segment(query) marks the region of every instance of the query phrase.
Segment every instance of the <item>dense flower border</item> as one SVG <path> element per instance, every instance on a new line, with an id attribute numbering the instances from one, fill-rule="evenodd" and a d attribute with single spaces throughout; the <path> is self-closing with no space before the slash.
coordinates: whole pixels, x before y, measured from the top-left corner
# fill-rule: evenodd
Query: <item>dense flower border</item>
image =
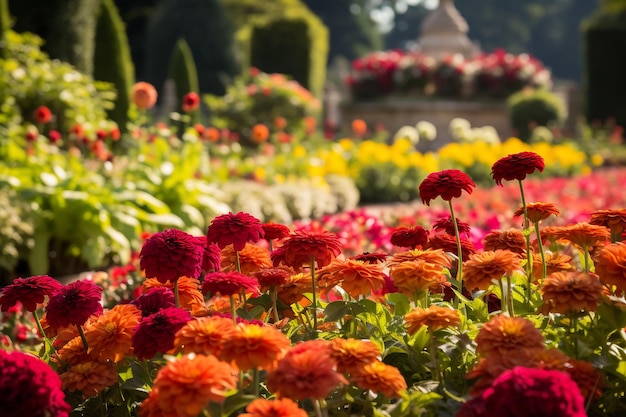
<path id="1" fill-rule="evenodd" d="M 502 50 L 496 50 L 491 53 L 482 53 L 472 58 L 465 58 L 460 55 L 450 55 L 438 60 L 418 52 L 394 50 L 375 52 L 352 61 L 352 69 L 346 81 L 355 100 L 364 100 L 380 98 L 391 94 L 430 97 L 428 96 L 459 98 L 475 97 L 492 98 L 503 98 L 526 87 L 539 87 L 550 88 L 552 83 L 550 71 L 537 59 L 527 54 L 514 55 Z"/>
<path id="2" fill-rule="evenodd" d="M 217 216 L 203 238 L 171 229 L 146 237 L 140 257 L 139 285 L 131 298 L 101 309 L 98 280 L 88 279 L 52 286 L 49 277 L 29 277 L 4 288 L 0 296 L 4 333 L 19 336 L 18 340 L 2 337 L 3 350 L 33 352 L 59 374 L 68 405 L 89 415 L 192 416 L 230 416 L 246 410 L 246 416 L 301 415 L 307 412 L 317 415 L 410 416 L 418 408 L 426 415 L 488 416 L 517 415 L 553 416 L 620 415 L 626 411 L 620 397 L 626 386 L 626 352 L 625 247 L 622 241 L 626 224 L 625 209 L 596 210 L 572 223 L 550 226 L 542 224 L 568 207 L 527 200 L 534 185 L 525 177 L 544 170 L 544 160 L 538 154 L 524 153 L 504 157 L 491 167 L 495 181 L 516 184 L 520 194 L 513 214 L 521 220 L 521 227 L 491 231 L 483 237 L 481 250 L 470 242 L 471 225 L 456 219 L 458 203 L 477 192 L 472 179 L 458 169 L 431 173 L 422 183 L 425 204 L 443 203 L 451 215 L 436 222 L 430 232 L 421 227 L 396 229 L 395 246 L 387 252 L 344 255 L 340 237 L 323 229 L 287 231 L 242 213 Z M 57 393 L 52 401 L 43 395 L 37 404 L 53 416 L 67 415 Z M 0 380 L 3 390 L 30 390 L 32 385 L 12 385 L 12 381 Z M 24 411 L 26 403 L 9 402 L 10 411 Z M 34 321 L 39 330 L 20 335 Z M 21 360 L 19 354 L 3 357 L 4 362 Z M 506 168 L 515 162 L 516 171 Z"/>

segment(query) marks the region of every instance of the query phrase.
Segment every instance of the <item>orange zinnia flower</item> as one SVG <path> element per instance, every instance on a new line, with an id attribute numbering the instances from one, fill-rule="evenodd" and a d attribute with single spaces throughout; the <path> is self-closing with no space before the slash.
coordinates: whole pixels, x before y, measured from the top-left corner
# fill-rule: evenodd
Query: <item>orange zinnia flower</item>
<path id="1" fill-rule="evenodd" d="M 139 323 L 141 319 L 141 312 L 136 306 L 129 304 L 119 304 L 114 307 L 102 315 L 94 322 L 85 328 L 85 337 L 88 343 L 88 353 L 93 359 L 101 362 L 110 361 L 116 363 L 121 361 L 131 351 L 133 331 Z"/>
<path id="2" fill-rule="evenodd" d="M 145 82 L 138 82 L 133 86 L 132 93 L 132 100 L 135 105 L 140 109 L 149 109 L 153 107 L 156 103 L 158 95 L 156 90 L 152 84 Z"/>
<path id="3" fill-rule="evenodd" d="M 355 119 L 351 122 L 351 126 L 353 134 L 358 138 L 362 137 L 367 131 L 367 126 L 366 122 L 361 119 Z"/>
<path id="4" fill-rule="evenodd" d="M 459 327 L 461 324 L 461 319 L 458 311 L 449 308 L 433 305 L 426 308 L 415 308 L 404 316 L 405 326 L 407 329 L 407 333 L 411 335 L 415 334 L 421 327 L 426 326 L 432 332 L 440 329 L 452 327 Z"/>
<path id="5" fill-rule="evenodd" d="M 323 230 L 312 231 L 298 230 L 286 237 L 282 246 L 276 249 L 271 255 L 275 267 L 283 263 L 296 269 L 300 268 L 304 265 L 311 266 L 312 259 L 316 263 L 316 267 L 320 268 L 326 266 L 340 254 L 342 247 L 339 238 L 336 234 Z"/>
<path id="6" fill-rule="evenodd" d="M 252 369 L 270 369 L 274 368 L 277 361 L 283 354 L 290 345 L 290 340 L 276 328 L 268 326 L 261 326 L 254 324 L 239 324 L 229 336 L 223 340 L 223 348 L 220 355 L 220 359 L 229 362 L 235 363 L 239 369 L 246 371 Z"/>
<path id="7" fill-rule="evenodd" d="M 571 262 L 573 257 L 556 252 L 546 252 L 545 256 L 547 271 L 547 275 L 557 272 L 565 272 L 575 269 Z M 533 267 L 532 274 L 536 281 L 541 279 L 543 275 L 542 262 L 540 257 L 533 257 Z"/>
<path id="8" fill-rule="evenodd" d="M 626 244 L 620 243 L 611 244 L 604 247 L 594 256 L 595 272 L 599 277 L 601 282 L 609 286 L 615 286 L 621 291 L 626 292 Z"/>
<path id="9" fill-rule="evenodd" d="M 269 252 L 265 248 L 248 243 L 246 243 L 243 249 L 239 253 L 239 261 L 242 274 L 251 276 L 258 271 L 264 268 L 268 268 L 272 267 L 272 263 Z M 236 260 L 236 254 L 233 245 L 227 245 L 221 252 L 221 272 L 230 272 L 237 271 Z"/>
<path id="10" fill-rule="evenodd" d="M 59 350 L 58 349 L 56 356 L 52 359 L 56 362 L 60 362 L 60 364 L 73 365 L 80 363 L 90 362 L 92 359 L 85 351 L 85 350 L 81 336 L 76 336 L 68 342 Z"/>
<path id="11" fill-rule="evenodd" d="M 527 215 L 530 222 L 535 223 L 546 219 L 552 215 L 559 216 L 560 212 L 554 204 L 550 203 L 545 203 L 538 202 L 534 203 L 527 203 Z M 523 216 L 524 212 L 524 207 L 520 207 L 519 209 L 514 212 L 514 216 Z"/>
<path id="12" fill-rule="evenodd" d="M 307 417 L 308 415 L 305 410 L 299 408 L 297 403 L 288 398 L 284 398 L 272 400 L 268 400 L 263 398 L 257 398 L 246 407 L 246 413 L 240 415 L 240 417 Z"/>
<path id="13" fill-rule="evenodd" d="M 278 299 L 284 304 L 289 306 L 300 301 L 302 298 L 304 293 L 312 291 L 312 277 L 310 273 L 299 273 L 291 276 L 287 282 L 279 287 L 278 288 Z"/>
<path id="14" fill-rule="evenodd" d="M 278 361 L 277 367 L 268 373 L 266 379 L 268 389 L 281 397 L 286 397 L 296 400 L 307 399 L 324 399 L 340 384 L 347 384 L 347 380 L 336 369 L 336 363 L 330 356 L 328 349 L 323 349 L 326 342 L 317 340 L 312 342 L 306 342 L 294 345 L 283 358 Z"/>
<path id="15" fill-rule="evenodd" d="M 501 314 L 495 316 L 480 329 L 475 339 L 477 346 L 476 350 L 480 355 L 487 356 L 505 356 L 510 355 L 514 352 L 531 352 L 536 349 L 544 349 L 544 340 L 540 331 L 536 328 L 532 322 L 527 319 L 519 317 L 511 317 Z"/>
<path id="16" fill-rule="evenodd" d="M 267 126 L 263 124 L 257 124 L 252 127 L 251 132 L 251 139 L 254 143 L 259 144 L 268 140 L 270 132 Z"/>
<path id="17" fill-rule="evenodd" d="M 385 281 L 385 274 L 381 265 L 368 263 L 351 259 L 345 260 L 335 260 L 328 265 L 317 272 L 315 277 L 318 277 L 320 286 L 329 289 L 339 284 L 350 296 L 357 298 L 362 295 L 367 295 L 374 291 L 380 290 L 383 286 Z"/>
<path id="18" fill-rule="evenodd" d="M 93 397 L 97 395 L 106 388 L 113 386 L 118 380 L 118 375 L 117 371 L 112 363 L 103 363 L 90 361 L 90 362 L 81 363 L 74 365 L 60 375 L 63 385 L 63 389 L 71 392 L 80 391 L 86 397 Z"/>
<path id="19" fill-rule="evenodd" d="M 522 231 L 518 229 L 510 229 L 506 231 L 494 230 L 485 235 L 483 239 L 484 251 L 509 250 L 520 255 L 526 255 L 526 242 Z"/>
<path id="20" fill-rule="evenodd" d="M 582 248 L 590 248 L 594 246 L 607 241 L 611 235 L 610 231 L 607 227 L 589 224 L 584 222 L 572 225 L 557 227 L 552 227 L 548 229 L 544 229 L 544 234 L 545 234 L 553 238 L 565 240 Z"/>
<path id="21" fill-rule="evenodd" d="M 180 307 L 191 312 L 193 316 L 197 317 L 206 315 L 207 310 L 204 302 L 204 298 L 200 289 L 200 281 L 197 279 L 183 276 L 178 279 L 179 305 Z M 164 284 L 160 282 L 155 278 L 151 278 L 144 281 L 142 285 L 143 292 L 147 292 L 150 288 L 157 288 L 164 287 L 173 290 L 175 285 L 169 281 Z"/>
<path id="22" fill-rule="evenodd" d="M 406 381 L 397 368 L 379 361 L 375 361 L 362 367 L 359 371 L 351 376 L 355 384 L 361 388 L 382 394 L 388 398 L 399 398 L 402 392 L 407 389 Z"/>
<path id="23" fill-rule="evenodd" d="M 455 237 L 444 233 L 439 233 L 432 236 L 426 246 L 426 249 L 440 249 L 446 252 L 450 252 L 456 254 L 458 250 L 457 247 L 457 242 Z M 461 237 L 460 240 L 461 244 L 462 256 L 463 261 L 467 260 L 471 254 L 475 253 L 476 249 L 473 243 L 468 238 Z"/>
<path id="24" fill-rule="evenodd" d="M 607 227 L 611 230 L 611 234 L 615 237 L 619 237 L 626 229 L 626 209 L 618 209 L 614 210 L 598 210 L 592 213 L 590 217 L 589 223 L 593 225 L 598 225 Z"/>
<path id="25" fill-rule="evenodd" d="M 478 379 L 471 388 L 471 395 L 476 396 L 480 395 L 483 391 L 490 387 L 493 381 L 502 373 L 517 366 L 531 367 L 535 366 L 534 351 L 531 352 L 523 350 L 510 352 L 506 355 L 500 356 L 494 355 L 479 359 L 478 363 L 467 373 L 466 378 L 470 380 Z M 545 350 L 539 350 L 542 352 Z"/>
<path id="26" fill-rule="evenodd" d="M 470 255 L 469 259 L 463 265 L 463 280 L 467 288 L 470 290 L 478 289 L 485 290 L 495 281 L 499 281 L 503 276 L 512 274 L 515 271 L 521 269 L 520 259 L 517 254 L 508 250 L 498 250 L 492 251 L 485 251 L 481 253 Z"/>
<path id="27" fill-rule="evenodd" d="M 165 417 L 158 404 L 157 391 L 153 388 L 149 395 L 141 404 L 139 410 L 139 417 Z"/>
<path id="28" fill-rule="evenodd" d="M 232 367 L 226 363 L 220 361 L 213 356 L 197 355 L 187 355 L 170 362 L 160 369 L 154 381 L 153 389 L 155 389 L 158 405 L 164 415 L 182 417 L 197 417 L 209 402 L 216 402 L 220 403 L 224 401 L 226 391 L 235 388 L 237 379 L 236 375 Z"/>
<path id="29" fill-rule="evenodd" d="M 330 350 L 330 356 L 336 361 L 338 371 L 347 374 L 352 374 L 360 369 L 364 366 L 378 360 L 381 355 L 381 351 L 377 345 L 368 340 L 361 340 L 349 338 L 348 339 L 340 338 L 336 338 L 331 340 L 329 344 Z"/>
<path id="30" fill-rule="evenodd" d="M 176 352 L 179 348 L 184 354 L 193 353 L 220 356 L 223 347 L 224 340 L 229 338 L 235 331 L 235 326 L 231 318 L 221 317 L 203 317 L 187 322 L 182 328 L 178 330 L 175 336 L 174 345 Z"/>
<path id="31" fill-rule="evenodd" d="M 450 268 L 452 264 L 451 260 L 442 249 L 429 249 L 425 250 L 417 249 L 395 253 L 389 261 L 388 266 L 391 268 L 403 262 L 408 261 L 422 260 L 434 264 L 441 266 L 443 268 Z"/>
<path id="32" fill-rule="evenodd" d="M 558 272 L 548 275 L 545 279 L 541 291 L 544 302 L 541 311 L 544 314 L 551 313 L 563 313 L 578 312 L 582 310 L 589 311 L 596 311 L 598 305 L 603 293 L 603 285 L 596 274 L 573 271 L 571 272 Z"/>
<path id="33" fill-rule="evenodd" d="M 575 381 L 583 397 L 587 399 L 591 398 L 596 399 L 600 398 L 602 395 L 602 389 L 605 383 L 603 374 L 599 370 L 595 369 L 591 363 L 585 361 L 570 359 L 564 370 L 570 375 L 573 381 Z"/>
<path id="34" fill-rule="evenodd" d="M 442 290 L 444 286 L 448 285 L 444 270 L 441 266 L 421 260 L 402 262 L 391 269 L 389 274 L 395 286 L 403 293 L 410 296 L 429 290 L 438 291 Z"/>

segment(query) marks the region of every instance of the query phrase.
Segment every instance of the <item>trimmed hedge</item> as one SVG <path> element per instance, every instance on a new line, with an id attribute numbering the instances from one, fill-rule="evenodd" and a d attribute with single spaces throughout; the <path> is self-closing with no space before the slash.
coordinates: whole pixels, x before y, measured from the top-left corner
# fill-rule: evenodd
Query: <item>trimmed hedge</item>
<path id="1" fill-rule="evenodd" d="M 197 71 L 191 49 L 183 37 L 177 42 L 171 57 L 169 71 L 169 78 L 174 81 L 176 93 L 176 97 L 179 109 L 182 112 L 181 106 L 184 95 L 190 92 L 194 92 L 199 93 L 199 84 Z M 196 110 L 190 115 L 193 123 L 200 122 L 200 111 Z"/>

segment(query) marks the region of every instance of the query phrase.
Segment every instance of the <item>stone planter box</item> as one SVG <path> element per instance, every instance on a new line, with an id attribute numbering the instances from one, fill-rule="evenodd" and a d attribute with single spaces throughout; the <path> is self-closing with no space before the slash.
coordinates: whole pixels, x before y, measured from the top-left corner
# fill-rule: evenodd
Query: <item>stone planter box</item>
<path id="1" fill-rule="evenodd" d="M 505 102 L 487 102 L 420 99 L 413 100 L 389 99 L 378 101 L 346 103 L 341 108 L 341 118 L 344 129 L 349 129 L 351 121 L 355 119 L 363 119 L 372 130 L 378 125 L 382 125 L 392 136 L 400 128 L 407 125 L 413 126 L 420 121 L 427 121 L 435 125 L 437 129 L 437 141 L 420 141 L 417 147 L 421 151 L 434 150 L 453 140 L 449 130 L 449 124 L 452 119 L 460 117 L 468 120 L 472 127 L 493 126 L 497 131 L 502 139 L 506 139 L 513 133 L 509 123 L 507 108 Z"/>

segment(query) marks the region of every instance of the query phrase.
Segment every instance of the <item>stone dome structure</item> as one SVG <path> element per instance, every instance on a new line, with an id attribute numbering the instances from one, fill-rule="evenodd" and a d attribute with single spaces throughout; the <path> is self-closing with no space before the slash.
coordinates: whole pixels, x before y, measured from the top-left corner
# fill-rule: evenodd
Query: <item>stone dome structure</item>
<path id="1" fill-rule="evenodd" d="M 474 56 L 479 52 L 478 46 L 469 39 L 467 35 L 469 28 L 467 23 L 456 8 L 454 4 L 453 0 L 440 0 L 438 7 L 425 18 L 421 28 L 421 34 L 418 41 L 420 51 L 430 56 L 437 58 L 452 54 L 460 54 L 467 58 Z"/>

